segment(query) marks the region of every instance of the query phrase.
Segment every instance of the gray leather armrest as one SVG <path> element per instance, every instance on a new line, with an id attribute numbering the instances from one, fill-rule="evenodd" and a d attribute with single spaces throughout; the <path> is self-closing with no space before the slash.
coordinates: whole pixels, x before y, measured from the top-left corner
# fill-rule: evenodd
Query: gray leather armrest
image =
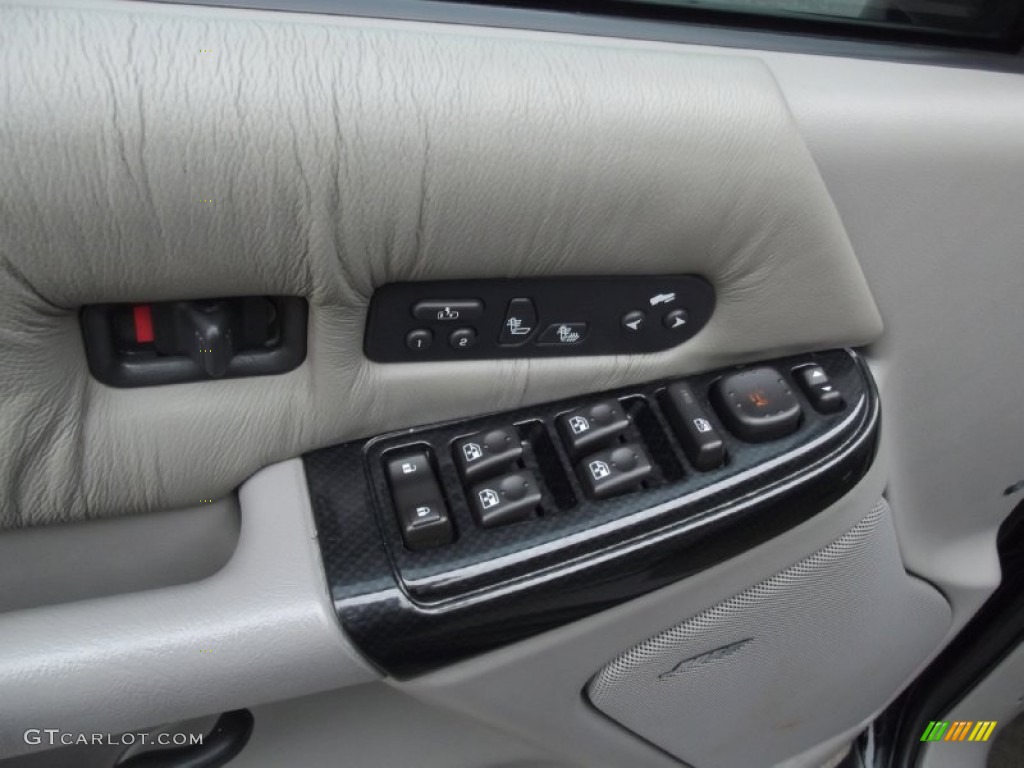
<path id="1" fill-rule="evenodd" d="M 29 728 L 59 728 L 65 731 L 118 732 L 368 681 L 378 677 L 343 637 L 327 593 L 301 462 L 295 459 L 263 470 L 240 488 L 242 523 L 237 550 L 227 565 L 212 577 L 192 584 L 0 615 L 0 757 L 27 750 L 21 735 Z"/>

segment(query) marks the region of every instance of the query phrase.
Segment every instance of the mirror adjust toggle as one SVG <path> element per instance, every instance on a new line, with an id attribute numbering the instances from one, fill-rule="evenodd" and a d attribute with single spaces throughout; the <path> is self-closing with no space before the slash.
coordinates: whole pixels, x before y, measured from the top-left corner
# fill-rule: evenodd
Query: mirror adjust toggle
<path id="1" fill-rule="evenodd" d="M 583 459 L 578 467 L 578 472 L 589 495 L 597 499 L 606 498 L 636 486 L 652 473 L 652 465 L 643 448 L 638 443 L 627 443 L 589 456 Z"/>
<path id="2" fill-rule="evenodd" d="M 453 527 L 436 477 L 426 451 L 422 450 L 386 458 L 386 470 L 403 539 L 410 550 L 417 551 L 450 543 L 454 537 Z"/>
<path id="3" fill-rule="evenodd" d="M 475 515 L 481 526 L 486 527 L 500 526 L 532 519 L 542 498 L 540 487 L 533 473 L 523 469 L 474 486 L 470 491 L 469 500 Z"/>
<path id="4" fill-rule="evenodd" d="M 708 415 L 688 385 L 680 381 L 668 386 L 663 397 L 664 409 L 682 446 L 687 457 L 698 471 L 707 471 L 721 466 L 725 458 L 725 448 L 721 436 L 708 417 Z"/>
<path id="5" fill-rule="evenodd" d="M 811 365 L 796 369 L 794 374 L 814 408 L 818 411 L 824 413 L 833 413 L 842 409 L 845 403 L 841 394 L 831 381 L 820 365 Z"/>
<path id="6" fill-rule="evenodd" d="M 749 442 L 759 442 L 780 438 L 793 432 L 799 427 L 801 408 L 789 386 L 776 369 L 764 367 L 729 375 L 717 381 L 712 390 L 715 408 L 726 425 L 734 434 Z"/>
<path id="7" fill-rule="evenodd" d="M 569 322 L 567 323 L 554 323 L 548 326 L 538 339 L 536 343 L 540 345 L 569 346 L 580 344 L 585 340 L 588 329 L 587 322 Z"/>
<path id="8" fill-rule="evenodd" d="M 517 345 L 525 343 L 535 331 L 538 323 L 538 319 L 536 309 L 532 300 L 528 298 L 515 298 L 510 301 L 499 339 L 499 343 L 503 345 Z"/>
<path id="9" fill-rule="evenodd" d="M 610 399 L 592 405 L 574 410 L 559 417 L 558 424 L 565 444 L 572 456 L 578 456 L 592 451 L 615 440 L 629 425 L 630 421 L 618 400 Z"/>
<path id="10" fill-rule="evenodd" d="M 523 452 L 522 443 L 515 427 L 510 425 L 471 435 L 455 442 L 453 446 L 454 459 L 464 479 L 469 481 L 496 474 L 512 465 L 519 460 Z"/>

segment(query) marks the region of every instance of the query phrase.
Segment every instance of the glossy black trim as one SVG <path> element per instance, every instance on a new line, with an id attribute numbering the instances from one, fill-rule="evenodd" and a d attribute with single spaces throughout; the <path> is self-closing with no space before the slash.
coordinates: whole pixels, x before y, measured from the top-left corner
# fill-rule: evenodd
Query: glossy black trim
<path id="1" fill-rule="evenodd" d="M 991 674 L 1001 662 L 1024 642 L 1024 502 L 1020 502 L 1000 527 L 997 542 L 1002 578 L 1000 585 L 978 612 L 908 689 L 890 705 L 874 724 L 875 735 L 871 764 L 891 768 L 911 768 L 918 764 L 922 745 L 920 739 L 929 721 L 942 719 L 979 683 Z M 869 749 L 866 737 L 862 737 L 855 750 L 864 755 Z"/>
<path id="2" fill-rule="evenodd" d="M 498 530 L 476 528 L 453 488 L 443 461 L 438 465 L 458 531 L 455 543 L 423 554 L 404 551 L 392 512 L 381 498 L 376 476 L 384 450 L 429 439 L 435 445 L 493 422 L 552 423 L 556 415 L 588 401 L 584 398 L 468 422 L 437 426 L 321 450 L 304 457 L 327 578 L 339 617 L 348 635 L 369 658 L 396 677 L 408 677 L 518 640 L 613 606 L 720 563 L 808 519 L 849 492 L 867 470 L 874 456 L 880 416 L 878 400 L 867 366 L 852 352 L 838 351 L 771 361 L 785 376 L 795 365 L 820 362 L 847 397 L 848 406 L 839 414 L 815 414 L 799 392 L 806 419 L 794 436 L 755 446 L 729 437 L 730 462 L 709 474 L 694 472 L 676 446 L 671 448 L 678 467 L 661 467 L 661 478 L 645 490 L 601 502 L 585 500 L 573 479 L 573 504 L 550 488 L 544 517 Z M 663 383 L 611 393 L 620 399 L 653 402 Z M 686 379 L 703 397 L 720 372 Z M 651 447 L 650 429 L 667 427 L 659 411 L 652 409 L 644 440 Z M 559 445 L 557 459 L 564 471 L 569 460 Z"/>

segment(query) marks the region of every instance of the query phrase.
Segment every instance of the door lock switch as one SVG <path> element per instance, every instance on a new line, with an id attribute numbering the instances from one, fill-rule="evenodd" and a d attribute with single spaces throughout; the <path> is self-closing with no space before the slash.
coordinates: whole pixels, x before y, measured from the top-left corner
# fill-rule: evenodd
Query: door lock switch
<path id="1" fill-rule="evenodd" d="M 794 374 L 814 408 L 821 413 L 833 413 L 842 409 L 845 403 L 843 397 L 820 365 L 811 365 L 795 369 Z"/>
<path id="2" fill-rule="evenodd" d="M 783 379 L 780 373 L 772 368 L 762 367 L 729 375 L 717 381 L 711 390 L 716 410 L 730 431 L 747 442 L 761 442 L 780 438 L 796 431 L 800 423 L 801 409 L 787 382 Z"/>
<path id="3" fill-rule="evenodd" d="M 532 519 L 542 499 L 541 488 L 533 473 L 527 470 L 523 470 L 504 475 L 477 485 L 470 490 L 469 499 L 474 514 L 482 527 L 495 527 Z"/>
<path id="4" fill-rule="evenodd" d="M 514 426 L 508 425 L 457 440 L 453 446 L 454 458 L 462 476 L 468 482 L 499 473 L 506 468 L 511 468 L 521 457 L 523 453 L 522 442 Z"/>
<path id="5" fill-rule="evenodd" d="M 595 404 L 577 409 L 562 415 L 558 419 L 558 425 L 565 444 L 571 454 L 575 457 L 588 453 L 611 443 L 628 428 L 630 421 L 619 401 L 610 399 Z"/>
<path id="6" fill-rule="evenodd" d="M 603 499 L 628 490 L 638 485 L 652 473 L 652 464 L 642 446 L 636 443 L 628 443 L 593 454 L 583 459 L 576 468 L 587 494 L 596 499 Z"/>
<path id="7" fill-rule="evenodd" d="M 681 381 L 668 386 L 663 395 L 662 404 L 675 433 L 692 465 L 699 471 L 708 471 L 721 466 L 725 458 L 725 447 L 721 436 L 710 420 L 709 416 L 688 385 Z"/>
<path id="8" fill-rule="evenodd" d="M 454 529 L 435 474 L 425 449 L 387 457 L 386 462 L 386 471 L 402 536 L 407 548 L 416 551 L 440 546 L 451 542 L 454 538 Z"/>

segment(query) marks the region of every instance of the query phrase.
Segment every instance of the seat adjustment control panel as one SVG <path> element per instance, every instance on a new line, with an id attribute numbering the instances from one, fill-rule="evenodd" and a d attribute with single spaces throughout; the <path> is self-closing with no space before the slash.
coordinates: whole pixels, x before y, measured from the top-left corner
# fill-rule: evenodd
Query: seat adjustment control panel
<path id="1" fill-rule="evenodd" d="M 368 359 L 383 363 L 452 360 L 645 353 L 667 349 L 688 340 L 706 324 L 714 309 L 715 293 L 709 281 L 694 275 L 672 275 L 443 281 L 387 284 L 378 288 L 371 299 L 363 347 Z"/>

